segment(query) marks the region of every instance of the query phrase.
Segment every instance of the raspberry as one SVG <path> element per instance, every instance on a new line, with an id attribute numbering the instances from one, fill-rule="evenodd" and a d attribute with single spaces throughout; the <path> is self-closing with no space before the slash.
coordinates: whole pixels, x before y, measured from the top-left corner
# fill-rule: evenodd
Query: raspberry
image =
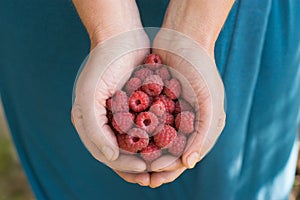
<path id="1" fill-rule="evenodd" d="M 132 93 L 129 99 L 129 105 L 131 109 L 135 112 L 139 112 L 143 111 L 147 109 L 149 105 L 149 99 L 147 94 L 141 91 L 137 91 L 133 93 Z"/>
<path id="2" fill-rule="evenodd" d="M 149 142 L 148 146 L 141 151 L 141 157 L 147 162 L 151 162 L 155 160 L 161 156 L 162 155 L 162 151 L 152 142 Z"/>
<path id="3" fill-rule="evenodd" d="M 169 81 L 167 81 L 163 91 L 165 95 L 169 97 L 171 99 L 175 99 L 179 97 L 181 93 L 181 85 L 177 78 L 173 78 Z"/>
<path id="4" fill-rule="evenodd" d="M 159 117 L 163 116 L 163 115 L 166 111 L 166 109 L 164 103 L 162 101 L 158 100 L 159 101 L 154 102 L 150 108 L 149 110 L 157 116 Z"/>
<path id="5" fill-rule="evenodd" d="M 160 68 L 156 70 L 155 69 L 155 74 L 159 76 L 160 76 L 163 81 L 169 80 L 171 77 L 169 72 L 167 68 L 166 67 L 162 67 Z"/>
<path id="6" fill-rule="evenodd" d="M 183 152 L 185 148 L 186 144 L 187 141 L 185 136 L 182 134 L 177 134 L 177 135 L 172 144 L 168 149 L 168 152 L 175 156 L 179 156 L 182 155 Z"/>
<path id="7" fill-rule="evenodd" d="M 175 109 L 175 105 L 174 101 L 173 101 L 166 96 L 165 95 L 161 95 L 159 96 L 154 98 L 154 103 L 159 100 L 163 102 L 165 106 L 167 112 L 172 113 L 174 110 Z"/>
<path id="8" fill-rule="evenodd" d="M 149 98 L 149 105 L 152 105 L 153 103 L 154 98 L 152 96 L 148 96 Z"/>
<path id="9" fill-rule="evenodd" d="M 147 134 L 144 130 L 137 128 L 133 128 L 129 130 L 128 134 L 118 134 L 117 137 L 118 144 L 120 148 L 124 150 L 129 152 L 136 153 L 141 150 L 147 147 L 149 142 L 149 138 Z"/>
<path id="10" fill-rule="evenodd" d="M 158 119 L 155 114 L 154 114 L 151 112 L 143 112 L 138 114 L 135 121 L 137 126 L 142 129 L 146 131 L 148 133 L 152 133 L 154 131 L 158 124 Z"/>
<path id="11" fill-rule="evenodd" d="M 180 132 L 185 134 L 189 134 L 194 131 L 194 121 L 195 117 L 194 113 L 193 113 L 189 111 L 184 111 L 180 113 L 176 116 L 175 123 L 176 127 Z"/>
<path id="12" fill-rule="evenodd" d="M 129 113 L 115 113 L 113 116 L 112 120 L 112 124 L 115 130 L 117 130 L 120 134 L 125 133 L 133 126 L 133 120 L 134 118 L 132 114 L 128 112 Z"/>
<path id="13" fill-rule="evenodd" d="M 141 80 L 145 80 L 148 76 L 153 75 L 153 71 L 147 68 L 142 68 L 138 70 L 137 70 L 134 75 L 134 77 L 139 78 Z"/>
<path id="14" fill-rule="evenodd" d="M 127 94 L 131 95 L 130 94 L 138 89 L 141 85 L 141 80 L 138 78 L 133 77 L 133 78 L 130 79 L 126 84 L 125 89 L 127 93 Z"/>
<path id="15" fill-rule="evenodd" d="M 185 100 L 184 99 L 180 99 L 175 103 L 175 107 L 174 114 L 177 114 L 184 111 L 191 111 L 192 113 L 193 109 L 192 106 Z"/>
<path id="16" fill-rule="evenodd" d="M 117 90 L 114 96 L 111 101 L 111 109 L 113 113 L 124 112 L 128 112 L 129 110 L 128 102 L 128 98 L 125 92 L 119 90 L 118 92 Z"/>
<path id="17" fill-rule="evenodd" d="M 146 58 L 144 62 L 147 66 L 149 68 L 153 70 L 160 68 L 162 63 L 161 58 L 156 54 L 149 54 Z"/>
<path id="18" fill-rule="evenodd" d="M 145 64 L 161 64 L 162 62 L 160 56 L 156 54 L 149 54 L 144 61 Z"/>
<path id="19" fill-rule="evenodd" d="M 175 139 L 177 134 L 176 130 L 172 127 L 168 125 L 163 125 L 163 127 L 158 127 L 159 131 L 155 133 L 154 137 L 154 142 L 158 147 L 163 148 L 168 148 L 171 143 L 172 145 L 173 140 Z"/>
<path id="20" fill-rule="evenodd" d="M 169 113 L 166 113 L 162 116 L 161 121 L 162 124 L 166 124 L 172 126 L 174 125 L 174 116 L 173 115 Z"/>
<path id="21" fill-rule="evenodd" d="M 112 109 L 112 99 L 110 98 L 109 97 L 106 101 L 106 107 L 110 112 Z"/>
<path id="22" fill-rule="evenodd" d="M 161 78 L 157 75 L 149 75 L 144 81 L 142 86 L 142 90 L 148 94 L 150 96 L 158 96 L 161 92 L 163 88 L 163 82 Z"/>
<path id="23" fill-rule="evenodd" d="M 115 134 L 120 149 L 122 153 L 141 153 L 140 158 L 146 162 L 148 170 L 152 162 L 158 158 L 164 153 L 175 156 L 181 156 L 187 144 L 188 135 L 194 131 L 194 125 L 196 116 L 193 108 L 186 100 L 181 97 L 182 89 L 181 82 L 177 79 L 172 77 L 172 73 L 167 67 L 162 65 L 162 62 L 159 56 L 155 54 L 149 54 L 144 62 L 145 64 L 136 68 L 131 77 L 124 85 L 122 90 L 117 91 L 114 95 L 106 100 L 106 111 L 107 123 Z"/>
<path id="24" fill-rule="evenodd" d="M 112 121 L 113 117 L 113 113 L 108 109 L 106 109 L 106 114 L 108 121 L 108 123 L 109 125 Z"/>

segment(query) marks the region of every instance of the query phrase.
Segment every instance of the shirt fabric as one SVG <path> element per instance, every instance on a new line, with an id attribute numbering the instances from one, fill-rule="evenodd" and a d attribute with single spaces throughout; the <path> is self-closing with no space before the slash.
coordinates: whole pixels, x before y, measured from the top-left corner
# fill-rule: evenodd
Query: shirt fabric
<path id="1" fill-rule="evenodd" d="M 11 133 L 23 166 L 37 199 L 61 199 L 65 200 L 88 199 L 121 199 L 125 200 L 144 199 L 206 199 L 210 200 L 253 199 L 287 199 L 293 183 L 297 154 L 297 134 L 300 116 L 299 112 L 300 98 L 300 0 L 244 0 L 236 1 L 217 41 L 215 52 L 216 62 L 225 86 L 226 94 L 226 126 L 215 146 L 201 162 L 193 169 L 185 172 L 173 182 L 154 189 L 125 182 L 106 166 L 95 160 L 85 148 L 70 121 L 70 114 L 72 103 L 72 87 L 79 67 L 89 50 L 89 39 L 71 2 L 64 0 L 32 1 L 18 0 L 3 0 L 0 9 L 0 91 Z M 160 27 L 168 1 L 164 0 L 137 0 L 144 27 Z"/>

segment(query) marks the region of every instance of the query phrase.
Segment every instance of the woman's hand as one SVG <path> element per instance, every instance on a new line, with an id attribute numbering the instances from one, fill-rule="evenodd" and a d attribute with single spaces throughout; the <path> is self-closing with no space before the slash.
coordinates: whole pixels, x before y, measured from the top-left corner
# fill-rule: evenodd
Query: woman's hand
<path id="1" fill-rule="evenodd" d="M 151 175 L 151 186 L 155 187 L 160 184 L 163 179 L 165 183 L 172 181 L 178 176 L 187 168 L 193 168 L 198 161 L 200 161 L 213 146 L 224 127 L 225 123 L 224 100 L 224 88 L 216 67 L 211 55 L 210 55 L 195 41 L 181 33 L 168 29 L 161 29 L 156 37 L 154 44 L 154 52 L 160 55 L 165 64 L 172 67 L 187 79 L 195 94 L 188 93 L 189 90 L 187 85 L 183 84 L 182 87 L 182 97 L 195 107 L 196 111 L 195 132 L 190 135 L 188 140 L 186 149 L 181 158 L 177 159 L 173 157 L 162 157 L 152 163 L 152 169 L 158 172 Z M 155 166 L 166 166 L 166 168 L 159 169 Z M 171 166 L 167 164 L 172 163 Z"/>
<path id="2" fill-rule="evenodd" d="M 134 67 L 140 65 L 149 51 L 149 40 L 142 27 L 137 7 L 134 0 L 125 1 L 121 0 L 101 0 L 97 1 L 87 0 L 73 0 L 76 8 L 89 34 L 91 41 L 91 51 L 84 67 L 79 76 L 75 86 L 75 98 L 72 110 L 72 121 L 82 141 L 89 151 L 96 159 L 110 167 L 118 174 L 127 181 L 144 185 L 149 185 L 149 174 L 140 172 L 144 172 L 146 168 L 145 162 L 135 156 L 120 154 L 116 139 L 114 134 L 107 124 L 105 104 L 107 98 L 112 96 L 126 80 L 126 75 L 129 76 Z M 124 173 L 119 171 L 124 171 L 137 172 L 134 174 Z"/>
<path id="3" fill-rule="evenodd" d="M 166 64 L 173 67 L 191 80 L 190 84 L 195 90 L 198 98 L 190 99 L 191 103 L 197 106 L 200 114 L 196 123 L 196 131 L 190 138 L 187 149 L 181 159 L 163 158 L 156 161 L 151 167 L 158 172 L 150 173 L 144 173 L 146 166 L 144 162 L 136 157 L 120 155 L 115 136 L 106 124 L 105 99 L 112 95 L 123 82 L 118 79 L 126 74 L 129 76 L 131 70 L 140 63 L 148 52 L 149 42 L 147 37 L 142 28 L 138 11 L 134 0 L 125 1 L 121 0 L 101 0 L 97 1 L 87 0 L 73 0 L 79 14 L 88 31 L 91 41 L 91 47 L 92 51 L 86 64 L 76 83 L 75 100 L 72 110 L 72 116 L 73 122 L 83 142 L 95 158 L 109 166 L 126 181 L 154 187 L 174 180 L 187 168 L 192 168 L 207 152 L 212 147 L 223 127 L 225 116 L 223 110 L 223 87 L 213 61 L 206 56 L 199 58 L 199 55 L 205 55 L 203 48 L 213 59 L 213 50 L 214 44 L 228 13 L 233 1 L 225 1 L 217 0 L 213 2 L 209 2 L 202 0 L 171 0 L 165 18 L 163 27 L 183 33 L 191 38 L 172 33 L 171 35 L 163 30 L 160 31 L 154 43 L 154 52 L 160 54 Z M 171 161 L 173 162 L 162 169 L 155 167 Z M 126 173 L 120 171 L 133 171 L 142 173 Z M 185 67 L 191 68 L 188 72 Z M 101 79 L 98 77 L 106 77 Z"/>
<path id="4" fill-rule="evenodd" d="M 104 163 L 116 170 L 140 172 L 146 170 L 146 164 L 141 160 L 134 156 L 120 155 L 118 145 L 114 134 L 107 124 L 105 104 L 107 98 L 111 97 L 126 81 L 126 74 L 129 78 L 130 73 L 135 67 L 141 63 L 148 52 L 149 47 L 149 43 L 143 29 L 137 29 L 132 31 L 126 32 L 104 41 L 93 49 L 90 53 L 87 61 L 77 80 L 75 88 L 75 99 L 72 110 L 72 114 L 73 122 L 83 142 L 94 157 Z"/>
<path id="5" fill-rule="evenodd" d="M 186 149 L 180 159 L 174 160 L 174 158 L 161 158 L 152 165 L 160 166 L 164 165 L 168 167 L 156 170 L 150 177 L 150 187 L 157 187 L 165 183 L 171 182 L 174 180 L 188 168 L 193 168 L 209 151 L 213 146 L 221 133 L 225 125 L 224 98 L 224 87 L 215 65 L 214 56 L 214 49 L 215 43 L 232 5 L 234 1 L 232 0 L 225 1 L 221 0 L 212 1 L 198 0 L 171 0 L 165 16 L 162 28 L 158 33 L 154 41 L 153 48 L 153 52 L 158 54 L 162 57 L 163 63 L 172 67 L 185 76 L 190 83 L 196 94 L 196 98 L 184 97 L 186 99 L 197 108 L 197 115 L 195 125 L 195 131 L 189 138 Z M 167 166 L 168 162 L 173 164 Z"/>

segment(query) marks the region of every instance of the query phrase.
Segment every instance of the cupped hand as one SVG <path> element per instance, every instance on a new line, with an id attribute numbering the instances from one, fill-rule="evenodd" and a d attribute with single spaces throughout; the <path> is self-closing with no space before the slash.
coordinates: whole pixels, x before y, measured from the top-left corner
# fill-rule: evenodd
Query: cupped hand
<path id="1" fill-rule="evenodd" d="M 194 91 L 194 94 L 189 93 L 189 88 L 183 84 L 182 95 L 196 110 L 195 132 L 190 135 L 187 144 L 186 148 L 182 156 L 178 159 L 174 157 L 162 157 L 152 163 L 152 168 L 155 172 L 150 175 L 150 187 L 157 187 L 165 183 L 171 182 L 177 178 L 185 169 L 194 167 L 196 163 L 200 161 L 209 151 L 214 145 L 225 125 L 224 98 L 224 87 L 219 75 L 213 59 L 213 55 L 208 53 L 210 51 L 202 46 L 191 38 L 179 32 L 169 29 L 161 29 L 154 40 L 153 48 L 153 52 L 160 55 L 164 64 L 170 66 L 185 77 Z M 156 166 L 167 166 L 163 168 L 159 168 Z"/>
<path id="2" fill-rule="evenodd" d="M 118 145 L 114 133 L 107 124 L 105 104 L 107 98 L 111 97 L 118 89 L 120 89 L 130 75 L 132 70 L 141 63 L 145 57 L 149 52 L 149 40 L 143 29 L 136 29 L 115 36 L 104 41 L 99 44 L 91 51 L 87 60 L 75 84 L 75 98 L 72 109 L 72 121 L 82 141 L 89 151 L 96 159 L 105 164 L 117 172 L 121 177 L 130 182 L 135 182 L 136 177 L 144 178 L 147 181 L 148 174 L 143 173 L 146 169 L 146 165 L 143 160 L 133 155 L 120 154 Z M 133 172 L 142 174 L 134 174 L 124 173 L 124 171 Z M 118 171 L 123 171 L 122 173 Z"/>
<path id="3" fill-rule="evenodd" d="M 74 0 L 74 3 L 81 18 L 86 27 L 92 41 L 92 47 L 101 42 L 90 55 L 86 65 L 80 75 L 76 84 L 75 99 L 72 110 L 73 122 L 83 142 L 95 158 L 109 166 L 126 181 L 156 187 L 164 183 L 170 182 L 177 178 L 186 168 L 192 168 L 213 146 L 225 124 L 224 104 L 224 89 L 213 60 L 214 45 L 234 1 L 229 1 L 181 0 L 170 1 L 167 9 L 162 27 L 170 30 L 161 30 L 154 41 L 154 52 L 162 57 L 164 64 L 171 66 L 186 77 L 195 91 L 197 98 L 184 97 L 198 109 L 195 131 L 189 138 L 186 150 L 180 160 L 173 157 L 162 157 L 152 163 L 151 168 L 157 172 L 149 173 L 144 173 L 146 166 L 144 162 L 136 157 L 119 154 L 119 150 L 113 133 L 106 124 L 105 99 L 113 94 L 126 80 L 121 78 L 126 74 L 129 76 L 131 70 L 140 63 L 148 52 L 149 44 L 148 39 L 142 30 L 132 34 L 111 38 L 110 42 L 102 42 L 107 36 L 141 27 L 138 10 L 135 1 L 128 1 L 116 0 L 112 3 L 107 1 L 88 1 Z M 94 30 L 98 30 L 103 37 L 93 37 L 98 32 Z M 141 173 L 127 173 L 123 171 L 133 171 Z"/>

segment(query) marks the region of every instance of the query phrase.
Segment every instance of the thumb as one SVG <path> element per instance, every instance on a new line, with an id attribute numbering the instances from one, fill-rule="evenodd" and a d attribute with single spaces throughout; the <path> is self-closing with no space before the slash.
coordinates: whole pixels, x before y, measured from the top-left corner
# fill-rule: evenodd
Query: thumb
<path id="1" fill-rule="evenodd" d="M 109 126 L 105 124 L 107 119 L 101 118 L 96 119 L 97 122 L 94 123 L 95 117 L 90 117 L 94 114 L 87 112 L 83 113 L 80 105 L 75 101 L 72 110 L 71 114 L 72 122 L 78 133 L 82 141 L 86 144 L 85 140 L 90 140 L 98 149 L 105 157 L 108 161 L 112 161 L 117 159 L 119 155 L 119 150 L 116 139 L 112 131 Z M 88 148 L 89 151 L 93 151 L 93 149 Z M 91 154 L 95 155 L 95 152 L 91 152 Z"/>

